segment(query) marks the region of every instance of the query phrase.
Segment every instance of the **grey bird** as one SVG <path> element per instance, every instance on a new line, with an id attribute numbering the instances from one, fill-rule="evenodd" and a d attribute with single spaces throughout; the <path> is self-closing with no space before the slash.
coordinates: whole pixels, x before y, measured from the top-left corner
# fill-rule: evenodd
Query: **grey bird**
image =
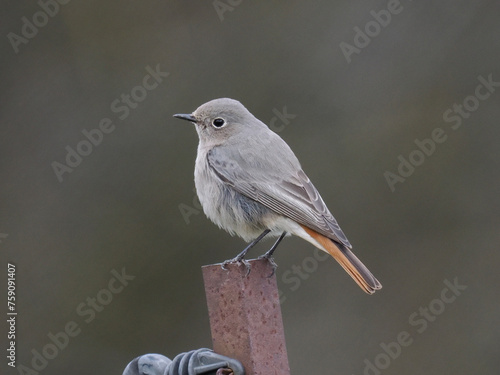
<path id="1" fill-rule="evenodd" d="M 272 262 L 272 254 L 282 239 L 289 233 L 298 236 L 334 257 L 346 271 L 366 293 L 371 294 L 382 287 L 380 283 L 350 249 L 351 245 L 316 189 L 302 169 L 298 159 L 284 140 L 254 116 L 238 101 L 226 97 L 210 101 L 202 105 L 191 114 L 177 114 L 173 116 L 194 123 L 199 137 L 199 142 L 194 174 L 197 194 L 206 215 L 209 219 L 232 235 L 236 234 L 250 244 L 236 257 L 223 263 L 242 262 L 248 250 L 267 235 L 277 236 L 278 240 L 263 257 Z"/>

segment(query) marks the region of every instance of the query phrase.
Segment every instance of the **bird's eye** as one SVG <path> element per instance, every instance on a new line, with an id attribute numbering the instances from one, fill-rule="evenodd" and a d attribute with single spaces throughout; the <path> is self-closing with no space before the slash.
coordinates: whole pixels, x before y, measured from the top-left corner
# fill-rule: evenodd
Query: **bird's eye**
<path id="1" fill-rule="evenodd" d="M 220 128 L 224 126 L 225 124 L 225 120 L 221 118 L 217 118 L 215 119 L 214 119 L 212 123 L 215 128 Z"/>

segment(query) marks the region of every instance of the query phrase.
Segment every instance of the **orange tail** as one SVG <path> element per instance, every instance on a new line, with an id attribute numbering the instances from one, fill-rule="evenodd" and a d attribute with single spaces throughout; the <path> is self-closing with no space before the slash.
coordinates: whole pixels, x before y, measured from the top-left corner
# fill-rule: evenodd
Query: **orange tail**
<path id="1" fill-rule="evenodd" d="M 372 295 L 376 290 L 383 288 L 381 284 L 360 260 L 356 257 L 352 251 L 343 245 L 332 240 L 304 226 L 301 227 L 322 246 L 344 269 L 365 292 Z"/>

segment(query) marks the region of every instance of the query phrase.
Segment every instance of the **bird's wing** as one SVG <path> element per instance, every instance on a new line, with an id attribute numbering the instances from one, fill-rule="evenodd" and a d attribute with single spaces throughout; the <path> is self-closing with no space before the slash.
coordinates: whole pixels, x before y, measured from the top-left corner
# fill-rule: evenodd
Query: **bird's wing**
<path id="1" fill-rule="evenodd" d="M 230 149 L 222 146 L 215 147 L 209 151 L 207 155 L 208 163 L 220 179 L 240 193 L 260 203 L 275 212 L 291 219 L 326 236 L 350 248 L 352 247 L 335 219 L 328 209 L 317 190 L 302 170 L 298 161 L 292 151 L 281 138 L 276 135 L 275 141 L 271 150 L 264 143 L 253 144 L 247 144 L 243 147 Z M 278 141 L 280 147 L 275 147 Z"/>

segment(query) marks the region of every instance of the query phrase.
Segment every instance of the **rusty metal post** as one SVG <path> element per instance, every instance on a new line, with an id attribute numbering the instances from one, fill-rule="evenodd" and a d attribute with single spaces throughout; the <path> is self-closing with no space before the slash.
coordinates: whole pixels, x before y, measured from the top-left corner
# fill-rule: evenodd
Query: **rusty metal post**
<path id="1" fill-rule="evenodd" d="M 290 375 L 290 370 L 287 355 L 277 284 L 275 275 L 271 276 L 272 268 L 267 260 L 250 260 L 251 271 L 247 276 L 247 270 L 243 265 L 227 264 L 227 270 L 223 270 L 220 264 L 210 265 L 202 267 L 209 314 L 213 346 L 214 351 L 225 356 L 237 359 L 243 364 L 247 375 Z"/>

